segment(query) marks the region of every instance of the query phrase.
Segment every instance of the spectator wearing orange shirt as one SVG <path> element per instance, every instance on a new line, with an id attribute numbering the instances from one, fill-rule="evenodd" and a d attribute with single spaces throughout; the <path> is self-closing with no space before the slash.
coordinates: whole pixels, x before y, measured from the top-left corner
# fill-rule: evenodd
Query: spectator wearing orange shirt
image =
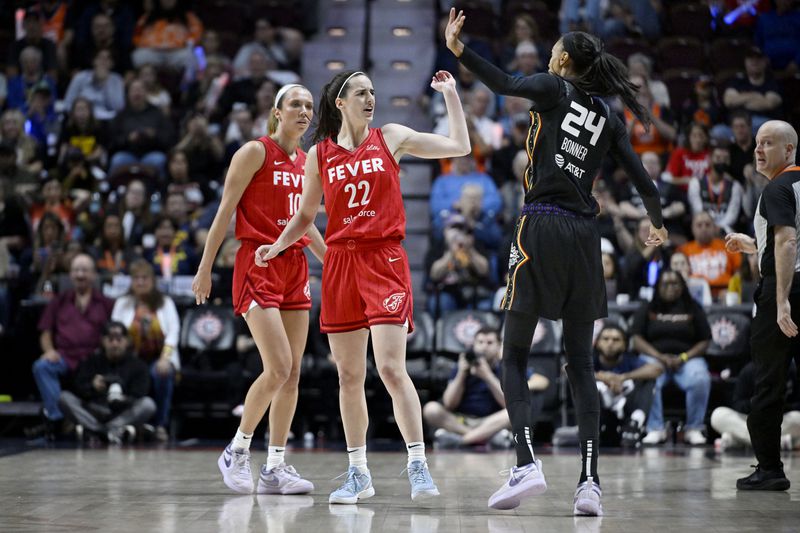
<path id="1" fill-rule="evenodd" d="M 136 48 L 132 55 L 133 65 L 138 68 L 146 64 L 151 64 L 157 67 L 168 67 L 178 70 L 184 69 L 193 64 L 194 60 L 193 51 L 188 45 L 192 43 L 199 43 L 203 32 L 203 25 L 199 18 L 177 0 L 158 0 L 152 11 L 146 13 L 140 18 L 134 31 L 133 42 Z"/>
<path id="2" fill-rule="evenodd" d="M 726 290 L 730 279 L 741 268 L 742 258 L 740 253 L 726 251 L 724 240 L 718 236 L 718 229 L 710 214 L 706 212 L 700 212 L 693 217 L 692 226 L 693 240 L 680 247 L 678 251 L 686 256 L 690 264 L 692 275 L 706 279 L 709 284 L 714 298 L 718 299 L 721 291 Z"/>

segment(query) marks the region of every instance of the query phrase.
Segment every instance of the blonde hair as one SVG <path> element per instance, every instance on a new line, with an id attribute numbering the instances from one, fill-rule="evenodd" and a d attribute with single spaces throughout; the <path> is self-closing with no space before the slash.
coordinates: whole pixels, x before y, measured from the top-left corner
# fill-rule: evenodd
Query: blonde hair
<path id="1" fill-rule="evenodd" d="M 270 113 L 267 125 L 268 131 L 268 135 L 274 135 L 276 132 L 280 122 L 277 117 L 275 111 L 280 108 L 285 95 L 292 89 L 297 87 L 309 91 L 306 87 L 300 84 L 286 84 L 277 92 L 272 109 L 270 109 Z"/>

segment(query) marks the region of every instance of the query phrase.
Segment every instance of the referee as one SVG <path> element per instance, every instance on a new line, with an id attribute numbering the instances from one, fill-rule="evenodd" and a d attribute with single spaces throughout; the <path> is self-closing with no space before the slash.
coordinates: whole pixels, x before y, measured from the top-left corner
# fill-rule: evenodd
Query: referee
<path id="1" fill-rule="evenodd" d="M 800 200 L 800 167 L 795 165 L 798 134 L 791 125 L 782 121 L 769 121 L 762 125 L 757 133 L 755 151 L 756 169 L 770 180 L 760 197 L 754 219 L 756 239 L 740 233 L 729 234 L 726 238 L 727 249 L 734 252 L 757 253 L 761 279 L 755 293 L 756 313 L 752 323 L 751 342 L 752 359 L 755 367 L 755 388 L 747 423 L 758 464 L 755 471 L 748 476 L 737 480 L 737 490 L 789 490 L 790 484 L 784 473 L 780 455 L 781 422 L 787 375 L 792 357 L 797 357 L 800 352 L 800 339 L 797 325 L 800 321 L 800 260 L 797 243 L 800 226 L 798 208 Z"/>

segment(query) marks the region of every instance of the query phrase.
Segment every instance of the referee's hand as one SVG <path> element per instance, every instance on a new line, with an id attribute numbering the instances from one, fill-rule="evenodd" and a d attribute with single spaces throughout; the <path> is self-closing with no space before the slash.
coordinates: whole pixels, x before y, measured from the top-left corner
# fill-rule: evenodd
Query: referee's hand
<path id="1" fill-rule="evenodd" d="M 798 335 L 798 328 L 791 318 L 791 306 L 788 300 L 786 300 L 777 303 L 777 322 L 781 331 L 788 337 L 792 338 Z"/>
<path id="2" fill-rule="evenodd" d="M 644 243 L 648 246 L 659 246 L 663 244 L 667 241 L 668 237 L 668 232 L 665 226 L 658 228 L 653 227 L 651 222 L 648 240 Z"/>

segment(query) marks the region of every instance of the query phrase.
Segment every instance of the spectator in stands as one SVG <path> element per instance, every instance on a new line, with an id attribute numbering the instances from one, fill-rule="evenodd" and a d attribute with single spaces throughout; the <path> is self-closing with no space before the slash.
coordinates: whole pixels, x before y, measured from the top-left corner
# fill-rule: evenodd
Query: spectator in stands
<path id="1" fill-rule="evenodd" d="M 128 87 L 128 104 L 114 119 L 111 129 L 113 135 L 112 144 L 113 155 L 110 164 L 109 171 L 110 175 L 124 166 L 139 164 L 153 168 L 162 176 L 165 169 L 166 153 L 173 141 L 173 129 L 170 121 L 161 111 L 147 102 L 145 88 L 142 80 L 132 80 Z"/>
<path id="2" fill-rule="evenodd" d="M 663 158 L 667 155 L 677 137 L 677 130 L 674 125 L 673 116 L 669 109 L 656 103 L 648 86 L 646 79 L 640 76 L 631 76 L 629 80 L 640 88 L 637 94 L 637 101 L 647 109 L 652 119 L 652 123 L 648 130 L 626 107 L 624 114 L 633 149 L 638 154 L 651 150 Z"/>
<path id="3" fill-rule="evenodd" d="M 70 147 L 65 154 L 57 168 L 51 169 L 51 175 L 57 178 L 62 184 L 63 189 L 68 191 L 74 201 L 73 205 L 74 217 L 77 221 L 80 217 L 80 208 L 89 204 L 90 196 L 97 188 L 97 179 L 92 175 L 89 164 L 78 147 Z M 92 208 L 99 212 L 100 206 L 98 201 Z"/>
<path id="4" fill-rule="evenodd" d="M 662 389 L 670 381 L 674 381 L 686 394 L 686 422 L 684 439 L 687 444 L 696 445 L 705 444 L 706 440 L 702 432 L 711 384 L 709 370 L 703 357 L 711 339 L 711 331 L 704 309 L 693 300 L 681 275 L 666 268 L 659 275 L 652 301 L 643 303 L 635 315 L 632 327 L 633 347 L 638 353 L 657 359 L 664 371 L 656 381 L 655 393 L 647 424 L 648 435 L 643 439 L 643 444 L 659 444 L 666 441 L 662 402 Z"/>
<path id="5" fill-rule="evenodd" d="M 49 212 L 44 214 L 34 232 L 33 247 L 23 251 L 21 259 L 21 277 L 23 281 L 29 281 L 33 286 L 33 292 L 35 296 L 51 297 L 58 284 L 57 275 L 60 270 L 65 243 L 65 232 L 63 223 L 56 214 Z"/>
<path id="6" fill-rule="evenodd" d="M 513 442 L 510 430 L 511 425 L 506 409 L 500 382 L 502 347 L 499 330 L 485 325 L 475 333 L 472 345 L 468 351 L 459 355 L 457 366 L 453 369 L 440 402 L 430 401 L 423 407 L 423 418 L 430 428 L 435 430 L 435 445 L 444 449 L 487 443 L 496 448 L 510 448 Z M 549 380 L 528 367 L 528 386 L 533 393 L 532 399 L 532 418 L 541 410 L 541 395 L 535 393 L 543 391 L 549 386 Z"/>
<path id="7" fill-rule="evenodd" d="M 534 43 L 540 53 L 537 55 L 542 56 L 540 43 L 543 41 L 538 25 L 534 18 L 528 13 L 519 13 L 514 16 L 511 30 L 508 35 L 499 55 L 499 64 L 504 65 L 507 72 L 513 72 L 520 70 L 517 61 L 517 48 L 520 43 L 525 42 L 529 42 Z"/>
<path id="8" fill-rule="evenodd" d="M 181 93 L 181 100 L 185 109 L 201 112 L 208 117 L 216 114 L 217 103 L 225 87 L 229 81 L 230 77 L 223 62 L 217 58 L 213 57 L 207 59 L 206 68 L 198 78 L 190 83 L 187 89 Z"/>
<path id="9" fill-rule="evenodd" d="M 161 276 L 168 279 L 176 275 L 191 275 L 196 271 L 197 257 L 189 242 L 185 240 L 176 245 L 176 235 L 178 231 L 178 226 L 169 216 L 162 216 L 155 225 L 155 247 L 145 249 L 143 255 L 145 259 L 151 263 Z"/>
<path id="10" fill-rule="evenodd" d="M 54 111 L 52 94 L 50 86 L 44 82 L 40 82 L 31 89 L 29 96 L 25 127 L 28 134 L 36 140 L 38 144 L 47 153 L 47 159 L 57 151 L 56 143 L 60 132 L 61 123 L 60 118 Z"/>
<path id="11" fill-rule="evenodd" d="M 202 49 L 202 54 L 205 64 L 202 64 L 198 59 L 197 72 L 198 75 L 203 75 L 209 60 L 220 62 L 226 70 L 230 70 L 232 61 L 230 57 L 222 50 L 222 42 L 219 33 L 215 30 L 207 28 L 204 32 L 200 45 Z"/>
<path id="12" fill-rule="evenodd" d="M 511 165 L 511 174 L 515 178 L 514 181 L 506 181 L 501 187 L 500 192 L 504 206 L 503 211 L 502 220 L 507 228 L 514 225 L 519 217 L 521 209 L 524 204 L 524 189 L 522 184 L 525 176 L 525 172 L 529 163 L 526 150 L 522 149 L 517 151 Z M 502 249 L 507 249 L 504 245 Z"/>
<path id="13" fill-rule="evenodd" d="M 74 212 L 70 201 L 64 198 L 63 187 L 59 179 L 51 178 L 43 184 L 41 201 L 32 206 L 30 212 L 31 224 L 35 232 L 44 213 L 50 212 L 56 215 L 62 223 L 67 236 L 69 236 L 74 222 Z"/>
<path id="14" fill-rule="evenodd" d="M 48 73 L 51 78 L 55 80 L 57 69 L 57 54 L 55 42 L 44 37 L 41 21 L 37 14 L 27 10 L 23 20 L 24 37 L 15 41 L 10 47 L 6 64 L 10 78 L 16 76 L 23 68 L 22 53 L 26 48 L 31 47 L 39 51 L 38 56 L 42 70 Z"/>
<path id="15" fill-rule="evenodd" d="M 6 198 L 10 200 L 13 199 L 22 206 L 26 207 L 32 203 L 32 198 L 39 189 L 39 181 L 36 175 L 21 167 L 17 162 L 17 151 L 14 143 L 6 140 L 0 140 L 0 179 L 6 194 Z M 16 110 L 12 113 L 18 113 Z"/>
<path id="16" fill-rule="evenodd" d="M 606 289 L 606 293 L 608 301 L 615 301 L 617 294 L 627 294 L 627 287 L 624 286 L 624 282 L 617 259 L 617 255 L 610 241 L 605 241 L 609 243 L 609 249 L 604 251 L 601 243 L 601 258 L 603 273 Z"/>
<path id="17" fill-rule="evenodd" d="M 147 188 L 143 181 L 135 179 L 128 183 L 121 203 L 120 212 L 125 241 L 131 246 L 136 247 L 141 247 L 142 243 L 142 238 L 149 229 L 151 224 L 153 213 L 148 207 Z"/>
<path id="18" fill-rule="evenodd" d="M 75 46 L 72 53 L 71 65 L 82 70 L 90 70 L 98 53 L 103 50 L 108 51 L 111 57 L 111 69 L 119 75 L 123 75 L 132 70 L 131 53 L 131 41 L 120 37 L 112 17 L 105 13 L 99 12 L 90 17 L 90 33 L 85 38 L 81 34 L 80 27 L 75 40 Z M 87 7 L 85 13 L 90 11 L 91 7 Z M 122 9 L 126 8 L 123 4 Z"/>
<path id="19" fill-rule="evenodd" d="M 718 236 L 719 231 L 711 215 L 706 212 L 700 212 L 693 216 L 692 225 L 693 240 L 678 248 L 688 259 L 693 275 L 704 278 L 709 283 L 714 299 L 721 299 L 730 279 L 741 268 L 742 258 L 740 253 L 726 251 L 724 240 Z"/>
<path id="20" fill-rule="evenodd" d="M 143 83 L 146 95 L 146 99 L 149 104 L 159 109 L 168 117 L 170 116 L 172 99 L 168 91 L 164 89 L 159 80 L 157 71 L 154 65 L 150 64 L 143 64 L 138 69 L 138 77 Z"/>
<path id="21" fill-rule="evenodd" d="M 730 406 L 721 406 L 714 409 L 710 417 L 710 425 L 722 436 L 715 442 L 715 446 L 720 452 L 735 448 L 752 447 L 749 431 L 747 425 L 747 418 L 751 410 L 751 402 L 755 389 L 755 368 L 753 362 L 748 362 L 742 369 L 736 377 L 733 398 Z M 790 450 L 797 449 L 800 444 L 800 387 L 797 378 L 796 368 L 794 364 L 787 380 L 786 394 L 781 431 L 780 445 L 782 450 Z"/>
<path id="22" fill-rule="evenodd" d="M 134 438 L 137 426 L 145 424 L 156 411 L 156 403 L 147 396 L 150 384 L 147 365 L 133 354 L 127 329 L 120 321 L 110 321 L 105 325 L 100 350 L 78 365 L 73 384 L 74 391 L 61 391 L 59 406 L 65 417 L 81 428 L 76 431 L 80 439 L 87 433 L 116 444 L 121 443 L 124 438 Z"/>
<path id="23" fill-rule="evenodd" d="M 637 223 L 635 234 L 631 237 L 624 226 L 618 228 L 617 239 L 622 249 L 626 250 L 623 262 L 625 266 L 624 277 L 631 299 L 649 299 L 650 288 L 655 286 L 658 274 L 667 264 L 665 253 L 661 247 L 648 246 L 645 244 L 649 233 L 649 220 L 646 216 Z"/>
<path id="24" fill-rule="evenodd" d="M 174 149 L 184 152 L 187 162 L 187 171 L 190 176 L 195 177 L 205 186 L 209 180 L 217 180 L 221 174 L 225 148 L 218 135 L 210 133 L 208 121 L 204 114 L 196 113 L 189 113 L 185 120 L 183 136 Z M 208 200 L 207 190 L 203 192 Z"/>
<path id="25" fill-rule="evenodd" d="M 516 68 L 511 75 L 520 76 L 530 76 L 545 70 L 545 66 L 541 59 L 540 53 L 534 42 L 529 41 L 523 41 L 518 44 L 515 50 L 515 64 Z"/>
<path id="26" fill-rule="evenodd" d="M 217 108 L 217 119 L 227 116 L 231 111 L 241 109 L 240 104 L 248 108 L 255 104 L 257 92 L 263 83 L 268 80 L 268 72 L 270 65 L 267 54 L 259 49 L 255 49 L 249 55 L 249 75 L 241 78 L 227 85 L 224 90 L 219 100 Z"/>
<path id="27" fill-rule="evenodd" d="M 189 174 L 189 159 L 186 152 L 179 148 L 175 148 L 169 152 L 167 167 L 167 185 L 168 201 L 171 194 L 177 193 L 184 196 L 187 206 L 187 210 L 194 211 L 204 205 L 204 195 L 210 196 L 210 192 L 204 192 L 203 179 Z"/>
<path id="28" fill-rule="evenodd" d="M 682 105 L 681 124 L 682 129 L 686 130 L 691 124 L 696 122 L 702 124 L 711 131 L 711 137 L 727 137 L 727 126 L 714 127 L 722 121 L 723 112 L 722 105 L 711 77 L 707 75 L 700 75 L 694 85 L 693 92 Z"/>
<path id="29" fill-rule="evenodd" d="M 500 148 L 496 150 L 492 153 L 490 173 L 494 180 L 497 187 L 501 188 L 508 184 L 512 186 L 518 186 L 517 176 L 513 169 L 515 159 L 520 151 L 525 151 L 525 143 L 527 138 L 529 122 L 529 115 L 526 113 L 518 113 L 510 118 L 510 129 L 509 134 L 503 137 Z M 504 206 L 508 207 L 508 203 L 504 202 Z M 513 97 L 506 97 L 507 101 Z"/>
<path id="30" fill-rule="evenodd" d="M 744 184 L 746 180 L 746 174 L 754 172 L 753 163 L 753 157 L 755 146 L 755 141 L 752 128 L 752 121 L 749 113 L 745 111 L 737 111 L 730 114 L 730 125 L 732 133 L 733 142 L 730 146 L 730 174 L 735 181 Z"/>
<path id="31" fill-rule="evenodd" d="M 756 23 L 755 42 L 770 60 L 773 68 L 777 70 L 784 70 L 796 72 L 800 66 L 800 37 L 797 30 L 800 25 L 800 11 L 793 0 L 774 0 L 774 11 L 761 14 Z"/>
<path id="32" fill-rule="evenodd" d="M 614 0 L 606 3 L 599 0 L 587 0 L 585 8 L 582 12 L 580 6 L 580 0 L 563 0 L 561 5 L 560 24 L 561 33 L 583 28 L 606 39 L 617 36 L 644 36 L 651 40 L 656 39 L 660 34 L 659 14 L 657 9 L 658 3 L 635 0 Z"/>
<path id="33" fill-rule="evenodd" d="M 265 80 L 261 85 L 256 93 L 256 99 L 253 107 L 254 121 L 253 133 L 255 137 L 259 137 L 268 135 L 269 129 L 268 124 L 271 116 L 277 89 L 276 83 L 271 80 Z"/>
<path id="34" fill-rule="evenodd" d="M 95 259 L 98 271 L 102 277 L 108 280 L 114 275 L 127 272 L 132 260 L 132 252 L 125 239 L 123 231 L 122 221 L 119 215 L 109 212 L 103 219 L 101 234 L 91 252 Z"/>
<path id="35" fill-rule="evenodd" d="M 9 259 L 17 263 L 23 250 L 30 241 L 30 230 L 22 207 L 14 196 L 13 183 L 3 174 L 1 162 L 0 165 L 0 248 L 11 254 Z M 13 161 L 13 151 L 0 142 L 0 161 L 7 160 Z M 6 277 L 0 274 L 0 279 Z M 7 264 L 5 273 L 8 274 Z"/>
<path id="36" fill-rule="evenodd" d="M 700 305 L 705 307 L 712 304 L 712 298 L 710 288 L 708 282 L 703 278 L 697 277 L 692 275 L 690 265 L 687 257 L 682 252 L 675 252 L 671 255 L 669 265 L 671 270 L 677 272 L 682 276 L 693 299 Z"/>
<path id="37" fill-rule="evenodd" d="M 28 135 L 25 131 L 25 117 L 22 112 L 16 109 L 7 109 L 0 118 L 0 141 L 4 142 L 14 147 L 17 156 L 16 160 L 18 167 L 22 170 L 35 176 L 39 176 L 44 167 L 42 150 L 35 139 Z"/>
<path id="38" fill-rule="evenodd" d="M 112 311 L 112 320 L 119 321 L 128 328 L 134 350 L 140 359 L 149 365 L 152 382 L 152 391 L 157 407 L 154 422 L 157 440 L 167 441 L 169 419 L 176 374 L 180 367 L 180 358 L 177 350 L 180 330 L 180 319 L 175 304 L 170 297 L 161 293 L 156 286 L 155 274 L 151 264 L 143 260 L 136 260 L 130 265 L 131 285 L 130 293 L 118 299 Z"/>
<path id="39" fill-rule="evenodd" d="M 768 72 L 768 60 L 759 48 L 753 47 L 745 55 L 745 77 L 740 79 L 734 78 L 726 89 L 723 95 L 723 101 L 729 112 L 744 110 L 751 114 L 753 136 L 764 122 L 771 119 L 781 118 L 783 101 L 782 92 L 778 84 Z"/>
<path id="40" fill-rule="evenodd" d="M 13 77 L 8 80 L 8 86 L 7 105 L 9 109 L 17 109 L 27 114 L 32 89 L 41 83 L 45 83 L 50 89 L 52 95 L 57 95 L 56 86 L 53 78 L 46 74 L 42 67 L 42 54 L 37 48 L 30 46 L 22 50 L 20 55 L 21 71 L 18 75 Z"/>
<path id="41" fill-rule="evenodd" d="M 167 194 L 164 208 L 165 215 L 169 217 L 173 222 L 176 228 L 176 233 L 173 242 L 177 245 L 186 241 L 190 247 L 194 242 L 194 223 L 190 216 L 190 205 L 185 194 L 181 192 L 171 192 Z"/>
<path id="42" fill-rule="evenodd" d="M 742 186 L 729 175 L 730 163 L 730 151 L 727 144 L 722 142 L 715 142 L 710 155 L 710 168 L 701 179 L 692 178 L 689 184 L 688 199 L 692 214 L 692 216 L 704 211 L 710 214 L 718 228 L 722 229 L 726 234 L 733 232 L 733 226 L 738 222 L 741 211 L 741 205 L 744 192 Z"/>
<path id="43" fill-rule="evenodd" d="M 154 0 L 152 9 L 144 13 L 138 20 L 133 37 L 134 50 L 132 56 L 133 65 L 138 68 L 146 64 L 151 64 L 159 68 L 167 67 L 176 70 L 182 71 L 194 64 L 195 60 L 190 43 L 200 43 L 203 31 L 203 25 L 199 18 L 180 0 Z"/>
<path id="44" fill-rule="evenodd" d="M 112 51 L 105 49 L 100 49 L 95 54 L 92 64 L 92 69 L 79 72 L 73 76 L 64 99 L 64 105 L 71 109 L 75 101 L 81 97 L 91 102 L 94 116 L 97 120 L 106 121 L 113 119 L 125 106 L 125 92 L 124 81 L 120 75 L 112 71 L 113 65 Z"/>
<path id="45" fill-rule="evenodd" d="M 109 139 L 106 124 L 96 119 L 91 101 L 79 95 L 72 101 L 69 113 L 61 130 L 58 153 L 58 162 L 63 163 L 69 152 L 74 149 L 80 150 L 92 170 L 92 175 L 100 179 L 105 177 L 105 170 L 108 159 L 108 149 Z"/>
<path id="46" fill-rule="evenodd" d="M 624 446 L 637 447 L 644 432 L 646 419 L 651 407 L 656 380 L 663 372 L 661 366 L 638 355 L 628 352 L 628 336 L 618 325 L 608 324 L 603 327 L 596 338 L 594 348 L 594 366 L 601 407 L 601 440 L 603 446 L 615 446 L 621 443 Z"/>
<path id="47" fill-rule="evenodd" d="M 69 275 L 73 288 L 62 292 L 51 300 L 45 309 L 38 324 L 42 354 L 33 365 L 33 374 L 43 402 L 43 410 L 47 423 L 52 425 L 64 419 L 58 404 L 61 391 L 60 379 L 72 373 L 80 362 L 88 358 L 100 345 L 102 329 L 109 319 L 113 303 L 93 287 L 96 275 L 94 263 L 91 257 L 85 254 L 79 254 L 72 260 Z"/>
<path id="48" fill-rule="evenodd" d="M 431 264 L 428 277 L 437 288 L 429 300 L 429 308 L 433 314 L 460 309 L 472 308 L 487 309 L 491 306 L 492 288 L 489 281 L 491 272 L 489 260 L 475 248 L 475 240 L 472 228 L 464 216 L 458 213 L 452 213 L 445 224 L 442 255 Z M 429 253 L 433 258 L 436 254 L 436 250 L 432 249 Z"/>
<path id="49" fill-rule="evenodd" d="M 452 158 L 452 173 L 438 176 L 433 183 L 430 197 L 432 221 L 436 234 L 440 233 L 445 221 L 454 210 L 454 205 L 460 197 L 463 186 L 467 183 L 480 185 L 483 190 L 483 207 L 486 212 L 496 214 L 502 210 L 502 199 L 493 180 L 485 173 L 476 171 L 474 159 L 471 154 L 458 158 Z"/>
<path id="50" fill-rule="evenodd" d="M 251 77 L 253 76 L 251 57 L 254 51 L 262 53 L 269 63 L 282 70 L 291 70 L 298 71 L 299 63 L 296 58 L 292 58 L 284 46 L 284 32 L 288 30 L 274 28 L 268 19 L 262 17 L 255 20 L 253 40 L 242 45 L 237 52 L 233 62 L 234 75 L 237 79 Z"/>
<path id="51" fill-rule="evenodd" d="M 710 139 L 708 129 L 705 125 L 695 122 L 689 128 L 686 146 L 677 147 L 671 154 L 666 170 L 669 182 L 685 188 L 692 178 L 702 178 L 707 172 L 710 165 Z"/>
<path id="52" fill-rule="evenodd" d="M 637 76 L 644 79 L 655 103 L 664 108 L 670 108 L 670 97 L 668 89 L 665 83 L 661 80 L 653 79 L 653 60 L 648 56 L 640 52 L 629 55 L 627 60 L 627 64 L 630 76 Z"/>
<path id="53" fill-rule="evenodd" d="M 472 228 L 476 244 L 483 250 L 489 251 L 494 255 L 498 250 L 503 236 L 501 227 L 498 221 L 498 213 L 484 209 L 484 193 L 481 185 L 468 183 L 463 186 L 460 197 L 453 207 L 455 211 L 464 217 L 467 225 Z"/>

